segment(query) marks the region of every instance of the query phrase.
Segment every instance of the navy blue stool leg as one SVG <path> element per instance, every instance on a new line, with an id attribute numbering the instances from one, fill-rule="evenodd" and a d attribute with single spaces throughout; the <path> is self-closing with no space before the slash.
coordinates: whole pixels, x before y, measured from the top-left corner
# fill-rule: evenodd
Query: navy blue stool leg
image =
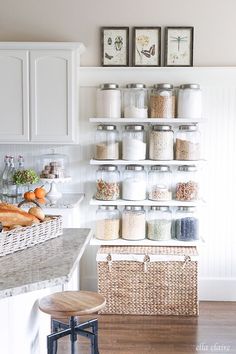
<path id="1" fill-rule="evenodd" d="M 75 354 L 75 345 L 77 341 L 77 332 L 76 334 L 75 328 L 77 325 L 77 321 L 73 315 L 71 318 L 70 316 L 70 325 L 71 333 L 70 337 L 71 343 L 71 354 Z"/>

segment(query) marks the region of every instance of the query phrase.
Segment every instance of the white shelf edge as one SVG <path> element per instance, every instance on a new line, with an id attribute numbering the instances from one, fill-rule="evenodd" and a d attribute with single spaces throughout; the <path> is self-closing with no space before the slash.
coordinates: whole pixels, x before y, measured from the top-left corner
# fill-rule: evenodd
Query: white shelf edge
<path id="1" fill-rule="evenodd" d="M 102 160 L 90 159 L 90 165 L 127 165 L 132 164 L 137 165 L 176 165 L 174 166 L 183 165 L 200 165 L 207 162 L 204 159 L 192 161 L 176 160 L 161 161 L 157 160 L 148 160 L 150 159 L 144 160 L 140 160 L 136 161 L 132 160 L 120 160 L 122 159 L 116 160 Z"/>
<path id="2" fill-rule="evenodd" d="M 204 123 L 206 121 L 202 118 L 196 118 L 192 119 L 188 118 L 145 118 L 142 119 L 138 118 L 98 118 L 92 117 L 88 120 L 92 123 L 108 123 L 106 124 L 115 123 L 119 124 L 136 123 L 141 123 L 148 124 L 146 123 L 153 124 L 164 124 L 169 123 L 167 124 L 177 125 L 185 123 L 186 124 Z"/>
<path id="3" fill-rule="evenodd" d="M 90 205 L 111 205 L 124 206 L 128 205 L 133 206 L 180 206 L 197 206 L 205 203 L 204 202 L 203 200 L 187 202 L 183 201 L 172 200 L 168 201 L 156 201 L 146 200 L 148 199 L 141 201 L 131 201 L 119 199 L 119 200 L 110 201 L 106 201 L 98 200 L 94 198 L 91 198 L 90 203 Z"/>

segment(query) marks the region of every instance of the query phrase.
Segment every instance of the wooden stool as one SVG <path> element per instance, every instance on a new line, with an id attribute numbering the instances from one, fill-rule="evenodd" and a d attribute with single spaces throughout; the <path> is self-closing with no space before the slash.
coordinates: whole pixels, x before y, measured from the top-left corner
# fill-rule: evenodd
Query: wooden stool
<path id="1" fill-rule="evenodd" d="M 68 325 L 57 320 L 52 319 L 52 331 L 53 333 L 47 336 L 47 354 L 57 354 L 57 340 L 65 336 L 70 335 L 71 347 L 71 354 L 75 354 L 75 343 L 77 340 L 77 334 L 89 338 L 91 341 L 91 354 L 99 354 L 98 347 L 98 323 L 97 319 L 90 320 L 83 323 L 78 324 L 75 316 L 87 315 L 95 313 L 102 309 L 105 305 L 106 301 L 104 297 L 98 293 L 86 291 L 66 291 L 52 294 L 44 297 L 39 300 L 39 306 L 40 310 L 50 315 L 54 318 L 70 317 Z M 84 329 L 91 328 L 92 332 L 86 330 Z"/>

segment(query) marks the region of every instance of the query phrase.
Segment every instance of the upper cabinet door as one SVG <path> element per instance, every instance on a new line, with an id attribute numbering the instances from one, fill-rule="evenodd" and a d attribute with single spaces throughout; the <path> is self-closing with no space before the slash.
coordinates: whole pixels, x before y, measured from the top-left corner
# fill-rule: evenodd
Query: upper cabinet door
<path id="1" fill-rule="evenodd" d="M 76 107 L 76 61 L 75 52 L 66 50 L 30 50 L 30 101 L 31 123 L 31 142 L 67 143 L 71 143 L 75 142 L 75 133 Z"/>
<path id="2" fill-rule="evenodd" d="M 6 50 L 2 49 L 0 52 L 0 142 L 24 142 L 29 141 L 29 94 L 28 59 L 28 51 L 22 50 Z"/>

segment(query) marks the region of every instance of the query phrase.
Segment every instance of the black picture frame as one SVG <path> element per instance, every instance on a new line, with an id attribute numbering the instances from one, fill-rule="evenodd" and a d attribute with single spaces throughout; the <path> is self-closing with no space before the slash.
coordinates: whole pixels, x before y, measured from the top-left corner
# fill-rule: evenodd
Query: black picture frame
<path id="1" fill-rule="evenodd" d="M 129 66 L 129 27 L 101 27 L 100 33 L 101 35 L 101 66 L 118 67 L 124 67 Z M 122 44 L 122 32 L 124 32 L 125 44 L 123 48 Z M 111 36 L 106 40 L 107 36 L 110 32 Z M 114 51 L 114 55 L 112 55 L 113 53 Z M 111 48 L 108 47 L 111 46 Z"/>

